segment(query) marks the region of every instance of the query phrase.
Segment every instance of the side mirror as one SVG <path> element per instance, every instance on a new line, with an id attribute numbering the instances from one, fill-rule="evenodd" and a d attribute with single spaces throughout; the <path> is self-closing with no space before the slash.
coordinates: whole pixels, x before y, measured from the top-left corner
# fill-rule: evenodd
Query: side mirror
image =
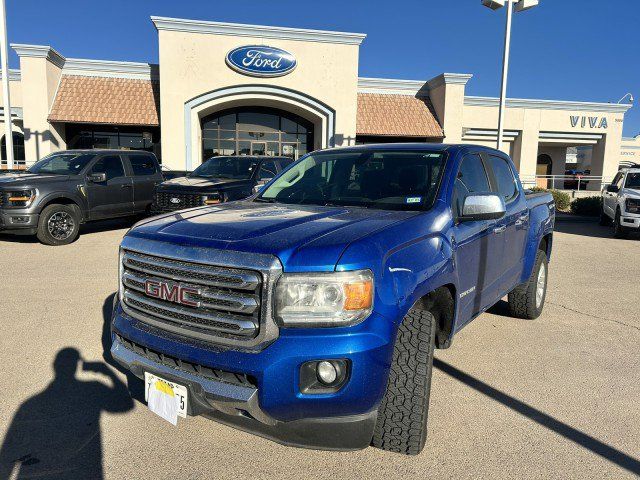
<path id="1" fill-rule="evenodd" d="M 88 176 L 88 180 L 94 183 L 102 183 L 106 181 L 106 173 L 93 173 Z"/>
<path id="2" fill-rule="evenodd" d="M 619 188 L 617 185 L 611 184 L 606 187 L 607 192 L 614 193 L 615 193 L 619 192 Z"/>
<path id="3" fill-rule="evenodd" d="M 503 198 L 499 195 L 492 193 L 484 193 L 482 194 L 472 194 L 467 196 L 464 200 L 462 215 L 459 218 L 460 222 L 473 221 L 492 220 L 501 218 L 505 215 L 506 209 Z"/>

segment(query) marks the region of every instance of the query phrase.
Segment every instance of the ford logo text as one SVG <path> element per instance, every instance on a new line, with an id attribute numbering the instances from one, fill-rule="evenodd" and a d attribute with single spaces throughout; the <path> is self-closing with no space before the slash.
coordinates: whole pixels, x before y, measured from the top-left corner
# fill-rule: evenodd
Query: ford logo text
<path id="1" fill-rule="evenodd" d="M 226 62 L 229 67 L 240 73 L 251 76 L 260 77 L 274 77 L 286 75 L 295 69 L 297 62 L 294 56 L 286 51 L 275 47 L 261 46 L 254 45 L 235 48 L 228 53 L 226 57 Z"/>

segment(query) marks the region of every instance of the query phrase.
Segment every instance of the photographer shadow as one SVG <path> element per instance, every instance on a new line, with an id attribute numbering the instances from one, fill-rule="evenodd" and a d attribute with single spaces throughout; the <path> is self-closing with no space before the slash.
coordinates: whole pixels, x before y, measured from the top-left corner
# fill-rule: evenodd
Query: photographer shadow
<path id="1" fill-rule="evenodd" d="M 43 391 L 25 401 L 14 415 L 0 450 L 0 479 L 42 478 L 84 478 L 103 479 L 102 460 L 102 443 L 100 427 L 101 412 L 124 413 L 134 408 L 126 386 L 107 365 L 101 362 L 84 362 L 76 348 L 64 348 L 58 352 L 53 363 L 55 377 Z M 95 380 L 79 380 L 76 376 L 79 366 L 85 371 L 97 373 L 109 380 L 111 385 Z"/>

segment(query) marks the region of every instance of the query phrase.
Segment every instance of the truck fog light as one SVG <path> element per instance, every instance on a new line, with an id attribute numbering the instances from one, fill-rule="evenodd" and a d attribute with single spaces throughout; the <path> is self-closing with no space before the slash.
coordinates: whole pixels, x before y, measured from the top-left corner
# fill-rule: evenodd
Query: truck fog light
<path id="1" fill-rule="evenodd" d="M 300 391 L 304 394 L 324 394 L 337 392 L 346 385 L 349 377 L 350 363 L 348 359 L 333 359 L 329 360 L 319 360 L 306 362 L 300 366 Z"/>
<path id="2" fill-rule="evenodd" d="M 318 379 L 323 383 L 327 385 L 333 384 L 337 378 L 338 374 L 337 370 L 331 362 L 326 361 L 322 361 L 317 364 L 317 371 Z"/>

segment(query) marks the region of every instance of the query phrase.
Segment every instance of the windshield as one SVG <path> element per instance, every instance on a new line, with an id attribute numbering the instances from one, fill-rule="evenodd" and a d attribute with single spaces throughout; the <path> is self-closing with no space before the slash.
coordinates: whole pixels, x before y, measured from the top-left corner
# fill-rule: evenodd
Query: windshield
<path id="1" fill-rule="evenodd" d="M 95 155 L 93 154 L 65 153 L 53 154 L 46 157 L 36 163 L 27 170 L 30 173 L 38 173 L 64 175 L 75 175 L 79 174 Z"/>
<path id="2" fill-rule="evenodd" d="M 238 179 L 250 179 L 257 163 L 256 158 L 246 157 L 214 157 L 203 163 L 188 176 L 193 177 L 217 178 Z"/>
<path id="3" fill-rule="evenodd" d="M 636 189 L 640 189 L 640 173 L 628 173 L 626 179 L 625 187 L 627 188 Z"/>
<path id="4" fill-rule="evenodd" d="M 330 205 L 344 205 L 397 210 L 421 210 L 431 207 L 438 189 L 446 154 L 442 152 L 426 151 L 390 151 L 356 150 L 345 152 L 323 152 L 306 156 L 278 177 L 273 182 L 256 200 L 293 204 Z"/>

